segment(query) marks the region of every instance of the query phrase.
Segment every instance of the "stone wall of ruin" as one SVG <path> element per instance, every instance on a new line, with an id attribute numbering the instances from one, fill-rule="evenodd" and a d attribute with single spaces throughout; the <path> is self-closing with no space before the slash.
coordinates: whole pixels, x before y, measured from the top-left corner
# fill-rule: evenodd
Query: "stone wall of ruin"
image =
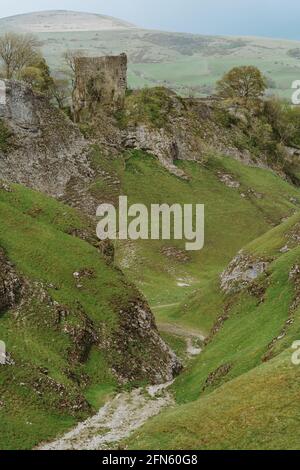
<path id="1" fill-rule="evenodd" d="M 122 108 L 124 104 L 125 95 L 127 87 L 127 57 L 125 53 L 118 56 L 92 57 L 80 57 L 75 59 L 75 83 L 73 95 L 73 106 L 74 118 L 76 122 L 82 122 L 86 120 L 100 107 L 109 108 L 114 111 Z"/>

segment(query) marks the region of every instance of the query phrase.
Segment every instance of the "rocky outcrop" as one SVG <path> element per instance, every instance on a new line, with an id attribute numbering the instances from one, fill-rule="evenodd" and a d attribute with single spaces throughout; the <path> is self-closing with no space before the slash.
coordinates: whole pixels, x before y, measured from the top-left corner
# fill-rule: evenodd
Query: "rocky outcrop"
<path id="1" fill-rule="evenodd" d="M 147 381 L 153 384 L 158 384 L 170 381 L 180 372 L 182 365 L 176 356 L 161 338 L 158 332 L 153 315 L 146 301 L 141 298 L 137 294 L 136 298 L 125 305 L 118 312 L 118 325 L 112 333 L 108 333 L 105 325 L 98 325 L 88 317 L 79 304 L 75 312 L 62 306 L 56 306 L 58 324 L 64 333 L 68 335 L 72 344 L 69 353 L 70 364 L 85 363 L 88 359 L 90 351 L 93 346 L 102 350 L 105 354 L 115 375 L 120 383 L 126 383 L 132 381 Z M 66 322 L 66 318 L 75 313 L 77 318 L 76 325 Z"/>
<path id="2" fill-rule="evenodd" d="M 126 134 L 125 141 L 124 143 L 126 148 L 142 150 L 152 154 L 158 158 L 160 162 L 168 171 L 176 176 L 182 177 L 186 177 L 184 172 L 175 166 L 174 161 L 180 159 L 180 147 L 182 147 L 183 142 L 173 136 L 163 129 L 152 129 L 142 125 L 135 128 L 129 128 Z"/>
<path id="3" fill-rule="evenodd" d="M 220 384 L 221 380 L 227 376 L 231 370 L 233 366 L 232 364 L 228 363 L 229 364 L 224 364 L 219 367 L 208 376 L 203 387 L 202 391 L 205 391 L 207 388 L 215 386 L 219 384 Z"/>
<path id="4" fill-rule="evenodd" d="M 218 177 L 220 181 L 221 182 L 227 186 L 227 187 L 235 189 L 238 189 L 241 185 L 239 182 L 234 179 L 232 175 L 220 172 L 218 172 Z"/>
<path id="5" fill-rule="evenodd" d="M 88 145 L 77 127 L 69 120 L 67 116 L 51 105 L 46 97 L 33 92 L 29 86 L 21 82 L 15 81 L 5 81 L 5 100 L 0 101 L 0 117 L 10 133 L 8 151 L 0 151 L 0 178 L 7 181 L 19 183 L 41 191 L 55 197 L 66 198 L 66 194 L 78 194 L 76 203 L 80 204 L 82 197 L 82 192 L 94 175 L 87 159 Z M 84 208 L 93 207 L 92 212 L 97 204 L 85 193 Z"/>
<path id="6" fill-rule="evenodd" d="M 165 168 L 177 176 L 185 176 L 182 170 L 176 168 L 176 160 L 196 161 L 202 163 L 206 161 L 211 153 L 231 157 L 248 166 L 272 169 L 281 177 L 292 179 L 292 174 L 275 162 L 283 160 L 287 161 L 289 154 L 291 161 L 298 165 L 298 152 L 294 149 L 289 148 L 285 149 L 281 142 L 275 138 L 271 131 L 272 127 L 271 123 L 266 126 L 267 116 L 262 102 L 252 109 L 246 107 L 241 104 L 232 105 L 230 102 L 213 97 L 207 99 L 183 98 L 163 87 L 152 88 L 152 89 L 135 91 L 126 98 L 122 122 L 125 129 L 124 145 L 128 148 L 145 150 L 157 157 Z M 259 133 L 263 130 L 271 132 L 265 139 L 269 139 L 273 146 L 271 152 Z"/>
<path id="7" fill-rule="evenodd" d="M 285 339 L 288 333 L 290 328 L 294 325 L 296 319 L 296 315 L 300 305 L 300 264 L 296 264 L 291 267 L 289 274 L 289 281 L 293 284 L 294 288 L 294 297 L 292 302 L 290 305 L 288 318 L 285 322 L 279 334 L 275 337 L 271 341 L 268 346 L 267 352 L 263 355 L 262 360 L 264 363 L 272 359 L 276 353 L 276 347 L 279 342 Z"/>
<path id="8" fill-rule="evenodd" d="M 127 148 L 139 149 L 150 153 L 157 157 L 162 165 L 169 171 L 176 176 L 186 178 L 184 171 L 178 168 L 175 164 L 177 160 L 202 161 L 205 151 L 205 144 L 201 136 L 201 120 L 206 119 L 209 112 L 209 108 L 207 104 L 203 104 L 200 111 L 193 106 L 188 100 L 184 100 L 169 90 L 162 88 L 139 92 L 134 92 L 133 96 L 127 99 L 125 112 L 126 128 L 124 134 L 124 146 Z"/>
<path id="9" fill-rule="evenodd" d="M 94 214 L 97 203 L 89 194 L 88 187 L 95 177 L 95 173 L 90 167 L 87 154 L 88 144 L 82 136 L 79 130 L 65 115 L 54 108 L 46 98 L 35 93 L 25 84 L 15 81 L 5 81 L 5 98 L 0 105 L 0 116 L 11 133 L 8 152 L 0 151 L 0 178 L 10 182 L 16 182 L 41 191 L 80 207 L 86 212 Z M 181 367 L 176 357 L 159 336 L 151 310 L 132 285 L 128 284 L 128 292 L 132 293 L 133 300 L 117 309 L 118 325 L 113 331 L 107 331 L 104 325 L 99 325 L 91 320 L 79 305 L 75 308 L 55 305 L 47 293 L 47 287 L 31 288 L 30 283 L 26 283 L 26 296 L 21 294 L 21 282 L 8 261 L 1 257 L 0 290 L 0 311 L 11 308 L 21 299 L 26 302 L 33 298 L 46 304 L 54 311 L 52 320 L 47 322 L 48 328 L 60 328 L 70 339 L 69 359 L 71 364 L 85 362 L 89 356 L 90 349 L 94 346 L 102 350 L 120 382 L 136 380 L 147 380 L 153 383 L 170 381 Z M 73 274 L 79 290 L 83 279 L 94 275 L 88 269 Z M 89 234 L 75 233 L 73 234 L 91 242 Z M 67 322 L 70 315 L 76 318 L 75 324 Z M 3 190 L 11 190 L 8 184 L 4 183 Z"/>
<path id="10" fill-rule="evenodd" d="M 0 247 L 0 314 L 16 305 L 20 301 L 21 297 L 22 287 L 23 283 L 21 279 L 16 272 L 13 266 L 7 259 L 2 249 Z"/>
<path id="11" fill-rule="evenodd" d="M 118 329 L 112 340 L 110 347 L 116 351 L 117 359 L 114 365 L 114 369 L 117 375 L 122 381 L 150 379 L 153 384 L 158 384 L 170 381 L 180 372 L 182 365 L 173 352 L 165 343 L 161 338 L 158 332 L 153 315 L 146 301 L 138 297 L 135 301 L 131 301 L 127 307 L 119 311 L 120 324 Z M 135 356 L 132 355 L 132 351 L 135 351 Z"/>
<path id="12" fill-rule="evenodd" d="M 262 274 L 266 271 L 270 263 L 269 260 L 262 258 L 255 258 L 254 256 L 241 251 L 231 262 L 221 276 L 221 286 L 222 290 L 226 293 L 235 293 L 245 288 Z"/>

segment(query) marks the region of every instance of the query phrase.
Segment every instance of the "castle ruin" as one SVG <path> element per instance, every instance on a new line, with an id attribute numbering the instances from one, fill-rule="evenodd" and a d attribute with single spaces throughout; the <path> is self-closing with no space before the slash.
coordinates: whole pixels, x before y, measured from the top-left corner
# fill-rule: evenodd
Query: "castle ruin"
<path id="1" fill-rule="evenodd" d="M 124 53 L 118 56 L 90 57 L 81 57 L 75 58 L 75 84 L 73 94 L 73 110 L 75 122 L 83 122 L 89 119 L 99 108 L 106 108 L 115 111 L 123 108 L 127 84 L 127 55 Z"/>

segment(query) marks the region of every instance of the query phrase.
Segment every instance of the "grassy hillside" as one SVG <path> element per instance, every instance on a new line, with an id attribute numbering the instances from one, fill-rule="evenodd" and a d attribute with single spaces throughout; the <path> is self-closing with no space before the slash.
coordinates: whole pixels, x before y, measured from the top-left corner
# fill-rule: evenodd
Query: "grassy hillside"
<path id="1" fill-rule="evenodd" d="M 0 339 L 6 343 L 10 364 L 0 366 L 0 422 L 0 449 L 29 449 L 41 441 L 52 438 L 96 410 L 118 386 L 117 376 L 134 382 L 134 363 L 136 359 L 138 374 L 135 381 L 144 381 L 150 379 L 151 351 L 159 356 L 153 361 L 153 371 L 157 373 L 159 363 L 164 360 L 158 345 L 144 333 L 134 332 L 137 313 L 138 298 L 143 301 L 135 289 L 126 280 L 120 271 L 107 264 L 97 248 L 97 240 L 93 239 L 94 225 L 75 211 L 43 195 L 16 185 L 9 186 L 4 183 L 0 188 L 0 218 L 1 276 L 5 275 L 4 269 L 12 271 L 12 283 L 19 283 L 22 287 L 18 295 L 20 299 L 10 308 L 6 307 L 5 299 L 13 298 L 12 292 L 4 296 L 8 280 L 4 277 L 4 294 L 1 290 L 0 321 Z M 130 323 L 126 326 L 126 314 Z M 3 257 L 13 264 L 7 264 Z M 128 339 L 130 347 L 125 343 Z"/>
<path id="2" fill-rule="evenodd" d="M 298 209 L 300 203 L 299 190 L 268 170 L 248 167 L 232 159 L 211 155 L 205 164 L 190 162 L 178 162 L 178 166 L 184 170 L 191 180 L 185 181 L 170 174 L 152 156 L 137 151 L 126 153 L 121 159 L 110 160 L 110 172 L 120 180 L 120 192 L 128 196 L 130 204 L 138 202 L 150 207 L 150 203 L 204 203 L 206 207 L 205 248 L 199 252 L 184 252 L 184 241 L 145 241 L 116 243 L 116 261 L 129 277 L 144 293 L 154 310 L 159 321 L 173 321 L 199 328 L 204 331 L 208 332 L 221 308 L 222 298 L 219 289 L 219 275 L 239 249 L 274 226 L 279 224 L 282 219 L 291 215 Z M 220 179 L 220 175 L 229 175 L 240 184 L 239 188 L 228 187 Z M 108 183 L 99 185 L 99 196 L 107 193 L 111 198 L 114 186 Z M 107 168 L 104 158 L 99 150 L 95 150 L 94 157 L 96 165 Z"/>
<path id="3" fill-rule="evenodd" d="M 88 156 L 91 177 L 85 181 L 78 196 L 72 185 L 63 195 L 64 201 L 74 202 L 73 195 L 82 198 L 81 208 L 92 194 L 94 203 L 117 202 L 119 194 L 128 196 L 129 204 L 142 203 L 149 208 L 152 203 L 205 204 L 205 249 L 197 252 L 185 252 L 185 241 L 127 241 L 114 243 L 115 259 L 104 258 L 94 232 L 96 223 L 68 207 L 41 194 L 16 185 L 0 184 L 0 337 L 7 345 L 9 363 L 0 368 L 0 422 L 0 448 L 30 448 L 41 441 L 53 438 L 100 407 L 109 395 L 118 389 L 147 383 L 169 382 L 179 365 L 159 338 L 146 299 L 151 305 L 164 332 L 164 338 L 184 359 L 186 368 L 171 386 L 177 404 L 150 421 L 124 444 L 132 448 L 208 449 L 213 448 L 292 448 L 297 446 L 298 396 L 298 369 L 290 363 L 292 341 L 299 339 L 300 279 L 299 255 L 300 205 L 298 153 L 289 147 L 298 145 L 298 113 L 273 101 L 249 102 L 245 107 L 225 101 L 182 99 L 160 86 L 155 89 L 127 93 L 124 111 L 108 117 L 102 109 L 81 127 L 94 143 Z M 201 354 L 190 361 L 185 346 L 201 332 L 208 336 Z M 237 254 L 234 289 L 221 290 L 220 275 L 231 278 L 230 262 Z M 9 152 L 10 135 L 4 122 L 0 130 L 0 150 Z M 259 263 L 264 265 L 262 274 L 251 282 L 242 275 L 259 271 Z M 17 294 L 6 291 L 5 272 L 12 286 L 19 285 Z M 168 146 L 176 150 L 171 156 L 173 173 L 165 161 L 168 157 Z M 140 145 L 137 134 L 139 129 L 149 134 Z M 157 157 L 135 148 L 152 148 Z M 12 160 L 11 173 L 19 168 Z M 146 296 L 141 297 L 134 285 Z"/>
<path id="4" fill-rule="evenodd" d="M 299 396 L 299 369 L 291 363 L 292 343 L 299 338 L 300 331 L 299 288 L 299 260 L 300 252 L 298 239 L 300 218 L 298 214 L 282 225 L 274 229 L 246 247 L 243 251 L 254 257 L 263 256 L 272 260 L 266 272 L 240 293 L 228 295 L 224 302 L 227 315 L 219 325 L 220 329 L 211 338 L 203 352 L 177 381 L 174 388 L 179 405 L 150 422 L 128 442 L 130 447 L 152 449 L 216 449 L 292 449 L 299 448 L 299 433 L 297 426 L 299 411 L 297 404 Z M 281 250 L 287 246 L 288 250 Z"/>
<path id="5" fill-rule="evenodd" d="M 299 395 L 299 376 L 298 371 L 290 362 L 292 351 L 286 351 L 268 364 L 264 364 L 234 380 L 227 383 L 203 398 L 190 404 L 177 407 L 157 418 L 152 419 L 142 430 L 136 433 L 130 441 L 124 444 L 129 449 L 149 449 L 157 450 L 161 449 L 220 450 L 299 450 L 299 409 L 298 405 Z"/>

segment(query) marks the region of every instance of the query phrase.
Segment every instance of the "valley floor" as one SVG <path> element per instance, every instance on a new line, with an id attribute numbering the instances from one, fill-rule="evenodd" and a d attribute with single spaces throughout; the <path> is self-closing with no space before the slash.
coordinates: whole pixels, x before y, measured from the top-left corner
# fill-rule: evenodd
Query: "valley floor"
<path id="1" fill-rule="evenodd" d="M 103 450 L 116 448 L 119 442 L 131 436 L 131 434 L 142 426 L 152 417 L 157 415 L 165 408 L 170 407 L 176 403 L 169 388 L 173 382 L 166 382 L 168 383 L 136 389 L 118 394 L 101 408 L 96 415 L 79 424 L 72 430 L 57 440 L 53 442 L 39 446 L 37 450 Z M 189 359 L 200 354 L 201 350 L 199 343 L 205 340 L 203 335 L 198 332 L 185 329 L 175 325 L 164 324 L 159 326 L 161 331 L 184 339 L 186 343 L 186 354 Z"/>

